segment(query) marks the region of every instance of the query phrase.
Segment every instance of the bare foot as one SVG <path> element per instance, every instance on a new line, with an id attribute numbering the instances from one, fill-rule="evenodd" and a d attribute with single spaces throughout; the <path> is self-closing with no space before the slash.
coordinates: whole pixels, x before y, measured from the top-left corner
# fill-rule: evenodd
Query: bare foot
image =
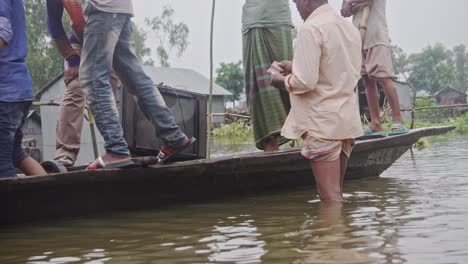
<path id="1" fill-rule="evenodd" d="M 273 137 L 265 144 L 264 148 L 264 152 L 274 152 L 279 150 L 279 146 L 278 139 L 277 137 Z"/>
<path id="2" fill-rule="evenodd" d="M 377 132 L 384 131 L 384 128 L 383 128 L 382 124 L 375 123 L 371 122 L 368 127 L 374 132 Z"/>
<path id="3" fill-rule="evenodd" d="M 102 160 L 107 164 L 109 164 L 117 162 L 124 161 L 129 159 L 129 157 L 124 157 L 116 156 L 106 152 L 105 154 L 101 156 Z"/>

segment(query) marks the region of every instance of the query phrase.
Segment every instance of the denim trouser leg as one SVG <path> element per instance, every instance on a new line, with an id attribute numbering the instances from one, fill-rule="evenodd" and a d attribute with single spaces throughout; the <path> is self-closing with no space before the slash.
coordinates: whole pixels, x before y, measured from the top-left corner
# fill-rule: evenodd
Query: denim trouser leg
<path id="1" fill-rule="evenodd" d="M 130 155 L 127 144 L 124 139 L 119 117 L 110 82 L 114 53 L 117 44 L 123 27 L 130 17 L 129 15 L 106 13 L 89 8 L 84 12 L 87 19 L 87 25 L 85 29 L 84 42 L 81 58 L 80 73 L 81 88 L 88 90 L 88 101 L 90 109 L 94 116 L 97 127 L 105 141 L 105 148 L 107 152 L 117 156 L 126 157 Z"/>
<path id="2" fill-rule="evenodd" d="M 133 42 L 132 37 L 133 26 L 129 17 L 123 28 L 114 53 L 114 68 L 124 84 L 126 88 L 128 88 L 130 93 L 136 95 L 139 107 L 146 117 L 150 120 L 157 131 L 158 136 L 162 139 L 164 145 L 170 147 L 178 145 L 185 139 L 185 135 L 176 124 L 172 113 L 165 103 L 162 96 L 159 91 L 155 86 L 153 82 L 145 73 L 140 63 L 132 49 Z"/>
<path id="3" fill-rule="evenodd" d="M 31 102 L 18 102 L 12 103 L 0 102 L 0 174 L 0 178 L 7 177 L 11 177 L 15 176 L 15 167 L 28 156 L 24 151 L 22 147 L 22 142 L 23 136 L 22 129 L 28 113 Z"/>

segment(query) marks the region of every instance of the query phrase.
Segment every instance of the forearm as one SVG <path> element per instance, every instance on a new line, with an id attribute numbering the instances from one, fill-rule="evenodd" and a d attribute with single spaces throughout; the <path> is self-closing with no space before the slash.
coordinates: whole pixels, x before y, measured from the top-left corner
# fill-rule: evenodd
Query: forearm
<path id="1" fill-rule="evenodd" d="M 5 44 L 6 43 L 2 40 L 4 39 L 0 39 L 0 49 L 4 48 Z"/>
<path id="2" fill-rule="evenodd" d="M 316 82 L 313 83 L 315 84 L 309 84 L 297 75 L 291 74 L 285 78 L 284 85 L 287 91 L 291 94 L 297 95 L 302 94 L 313 91 L 316 87 Z"/>
<path id="3" fill-rule="evenodd" d="M 73 48 L 67 36 L 66 36 L 55 39 L 53 39 L 54 45 L 63 58 L 66 59 L 69 64 L 69 66 L 75 66 L 79 65 L 79 56 L 75 50 Z"/>
<path id="4" fill-rule="evenodd" d="M 62 0 L 47 0 L 47 22 L 48 30 L 53 40 L 55 46 L 63 58 L 68 60 L 69 58 L 78 56 L 71 45 L 70 41 L 64 29 L 62 19 L 64 8 Z"/>

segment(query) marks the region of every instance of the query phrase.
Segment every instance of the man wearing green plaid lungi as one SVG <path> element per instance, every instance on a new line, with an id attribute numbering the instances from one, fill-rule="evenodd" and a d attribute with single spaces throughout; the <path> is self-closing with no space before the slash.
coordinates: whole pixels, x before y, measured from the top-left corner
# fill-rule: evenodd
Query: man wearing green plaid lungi
<path id="1" fill-rule="evenodd" d="M 287 92 L 274 88 L 271 84 L 271 75 L 267 72 L 272 63 L 276 61 L 291 60 L 293 55 L 292 38 L 292 29 L 291 14 L 288 0 L 246 0 L 243 9 L 242 21 L 243 25 L 243 59 L 245 74 L 245 91 L 257 148 L 267 151 L 275 151 L 279 149 L 279 146 L 287 142 L 287 139 L 280 136 L 280 131 L 287 116 L 290 108 L 289 96 Z"/>

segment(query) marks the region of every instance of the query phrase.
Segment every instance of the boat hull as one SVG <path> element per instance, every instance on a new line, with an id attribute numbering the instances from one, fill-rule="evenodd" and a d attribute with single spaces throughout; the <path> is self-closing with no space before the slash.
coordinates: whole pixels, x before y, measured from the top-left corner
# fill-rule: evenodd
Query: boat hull
<path id="1" fill-rule="evenodd" d="M 209 160 L 198 160 L 151 167 L 122 170 L 81 171 L 62 174 L 6 179 L 0 180 L 0 193 L 2 217 L 0 217 L 0 224 L 9 224 L 42 219 L 52 219 L 88 215 L 119 210 L 136 210 L 216 198 L 224 198 L 239 195 L 256 194 L 260 192 L 282 190 L 314 185 L 314 178 L 308 163 L 300 154 L 300 149 L 291 149 L 270 154 L 260 153 L 220 158 Z M 350 159 L 345 180 L 354 180 L 369 177 L 378 177 L 415 144 L 417 140 L 424 137 L 442 134 L 454 129 L 454 127 L 439 127 L 414 130 L 405 135 L 357 142 Z"/>

